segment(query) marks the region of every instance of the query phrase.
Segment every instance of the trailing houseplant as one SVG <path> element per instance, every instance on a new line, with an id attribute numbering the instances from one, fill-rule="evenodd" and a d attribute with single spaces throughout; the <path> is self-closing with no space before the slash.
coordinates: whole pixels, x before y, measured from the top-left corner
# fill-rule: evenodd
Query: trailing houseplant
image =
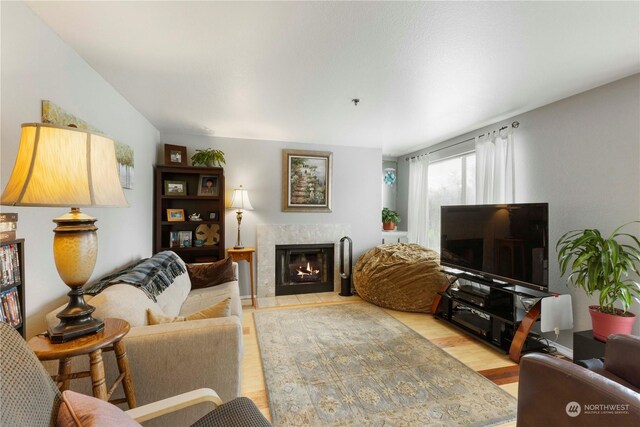
<path id="1" fill-rule="evenodd" d="M 399 214 L 395 211 L 391 210 L 387 208 L 382 208 L 382 221 L 384 230 L 394 230 L 396 226 L 401 220 Z"/>
<path id="2" fill-rule="evenodd" d="M 191 157 L 192 165 L 196 166 L 200 165 L 204 166 L 213 167 L 217 165 L 221 166 L 226 163 L 225 159 L 224 154 L 221 150 L 211 149 L 207 149 L 203 150 L 196 150 L 196 153 Z"/>
<path id="3" fill-rule="evenodd" d="M 630 333 L 635 318 L 634 314 L 628 311 L 634 300 L 640 302 L 640 284 L 628 274 L 640 275 L 638 264 L 640 263 L 640 241 L 636 236 L 619 231 L 624 227 L 640 221 L 633 221 L 617 228 L 606 238 L 597 229 L 574 230 L 562 235 L 556 246 L 561 275 L 564 276 L 566 272 L 571 271 L 566 280 L 590 296 L 599 291 L 599 306 L 590 306 L 594 336 L 603 341 L 612 333 Z M 625 325 L 621 330 L 613 330 L 618 327 L 608 322 L 621 323 Z M 618 301 L 622 309 L 614 307 Z M 604 325 L 599 322 L 605 321 Z"/>

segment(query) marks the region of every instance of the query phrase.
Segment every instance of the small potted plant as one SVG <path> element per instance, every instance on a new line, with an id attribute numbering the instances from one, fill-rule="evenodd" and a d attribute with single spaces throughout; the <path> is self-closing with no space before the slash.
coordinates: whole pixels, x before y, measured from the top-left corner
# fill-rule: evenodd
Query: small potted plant
<path id="1" fill-rule="evenodd" d="M 567 233 L 560 238 L 556 246 L 561 276 L 570 271 L 567 281 L 590 296 L 599 291 L 599 305 L 589 306 L 594 337 L 604 342 L 611 333 L 630 333 L 636 316 L 628 311 L 634 300 L 640 302 L 640 284 L 628 276 L 630 272 L 640 276 L 638 265 L 640 261 L 640 240 L 631 234 L 619 232 L 624 226 L 640 221 L 634 221 L 617 228 L 606 238 L 596 229 L 575 230 Z M 621 308 L 613 307 L 616 302 L 620 303 Z"/>
<path id="2" fill-rule="evenodd" d="M 390 231 L 395 229 L 397 224 L 401 221 L 399 214 L 395 211 L 391 210 L 387 208 L 382 208 L 382 216 L 383 230 Z"/>
<path id="3" fill-rule="evenodd" d="M 196 153 L 191 157 L 192 165 L 195 166 L 201 165 L 204 166 L 212 167 L 216 166 L 216 162 L 219 167 L 226 163 L 225 159 L 224 154 L 221 150 L 211 149 L 206 149 L 204 150 L 196 150 Z"/>

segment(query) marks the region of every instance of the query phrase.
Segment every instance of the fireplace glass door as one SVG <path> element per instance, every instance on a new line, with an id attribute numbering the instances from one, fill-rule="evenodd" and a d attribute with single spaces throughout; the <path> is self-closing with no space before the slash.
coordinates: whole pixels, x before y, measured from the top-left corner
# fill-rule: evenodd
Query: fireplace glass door
<path id="1" fill-rule="evenodd" d="M 334 261 L 334 244 L 312 244 L 308 245 L 276 245 L 276 296 L 307 293 L 326 292 L 333 291 Z"/>

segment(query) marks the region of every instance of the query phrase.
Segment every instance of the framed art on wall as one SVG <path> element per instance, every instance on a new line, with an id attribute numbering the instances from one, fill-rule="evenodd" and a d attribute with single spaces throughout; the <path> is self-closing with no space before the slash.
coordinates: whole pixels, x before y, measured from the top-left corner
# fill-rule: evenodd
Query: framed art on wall
<path id="1" fill-rule="evenodd" d="M 168 144 L 164 144 L 164 161 L 165 165 L 178 166 L 187 166 L 187 150 L 185 146 L 180 146 Z"/>
<path id="2" fill-rule="evenodd" d="M 331 212 L 331 198 L 332 152 L 297 150 L 283 150 L 282 159 L 282 211 L 289 212 Z"/>

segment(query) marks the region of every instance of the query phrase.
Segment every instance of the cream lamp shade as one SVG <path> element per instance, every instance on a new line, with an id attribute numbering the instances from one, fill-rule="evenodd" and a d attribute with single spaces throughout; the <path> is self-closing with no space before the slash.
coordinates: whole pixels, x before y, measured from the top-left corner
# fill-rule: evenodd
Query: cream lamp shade
<path id="1" fill-rule="evenodd" d="M 243 189 L 241 185 L 239 189 L 234 189 L 232 196 L 230 208 L 242 210 L 253 210 L 248 194 L 248 190 Z"/>
<path id="2" fill-rule="evenodd" d="M 237 209 L 236 215 L 238 224 L 237 241 L 233 249 L 243 249 L 244 247 L 241 241 L 240 227 L 242 219 L 243 210 L 254 210 L 249 199 L 248 191 L 241 186 L 234 190 L 232 196 L 231 203 L 229 208 Z"/>
<path id="3" fill-rule="evenodd" d="M 23 124 L 20 145 L 15 165 L 8 183 L 1 197 L 1 203 L 5 205 L 26 206 L 102 207 L 122 207 L 128 205 L 120 184 L 115 153 L 114 142 L 106 136 L 79 129 L 43 124 L 30 123 Z"/>
<path id="4" fill-rule="evenodd" d="M 91 317 L 95 308 L 85 303 L 82 287 L 90 278 L 96 263 L 98 249 L 96 219 L 81 212 L 79 207 L 115 207 L 128 206 L 120 184 L 113 140 L 103 135 L 75 128 L 43 124 L 30 123 L 22 125 L 21 138 L 15 165 L 8 183 L 0 199 L 2 205 L 24 206 L 71 207 L 70 212 L 55 219 L 53 246 L 55 264 L 62 281 L 71 288 L 68 305 L 56 315 L 62 322 L 48 330 L 51 341 L 55 343 L 65 342 L 79 337 L 101 331 L 104 327 L 102 320 Z"/>

